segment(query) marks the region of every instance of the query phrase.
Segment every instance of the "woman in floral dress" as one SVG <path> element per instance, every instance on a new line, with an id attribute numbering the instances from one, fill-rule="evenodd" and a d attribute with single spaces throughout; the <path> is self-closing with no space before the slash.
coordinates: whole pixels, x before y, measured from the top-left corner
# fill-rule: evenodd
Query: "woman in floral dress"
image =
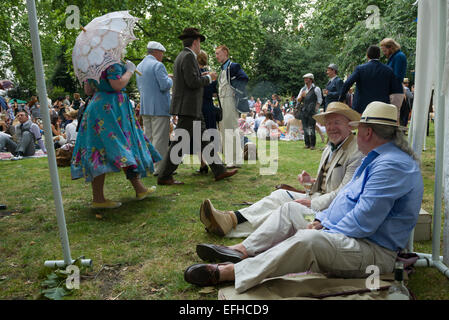
<path id="1" fill-rule="evenodd" d="M 135 118 L 131 104 L 127 95 L 124 90 L 137 67 L 129 61 L 125 64 L 115 64 L 107 68 L 101 75 L 100 82 L 90 79 L 84 83 L 85 94 L 93 96 L 83 115 L 76 142 L 71 163 L 71 173 L 72 179 L 85 178 L 86 182 L 91 182 L 93 195 L 92 208 L 115 208 L 120 206 L 121 202 L 107 200 L 104 195 L 104 188 L 105 174 L 111 172 L 118 172 L 123 169 L 134 189 L 138 200 L 143 199 L 154 190 L 154 188 L 146 189 L 139 177 L 147 177 L 147 170 L 154 172 L 154 162 L 160 161 L 161 157 L 151 143 L 144 135 L 139 123 Z"/>

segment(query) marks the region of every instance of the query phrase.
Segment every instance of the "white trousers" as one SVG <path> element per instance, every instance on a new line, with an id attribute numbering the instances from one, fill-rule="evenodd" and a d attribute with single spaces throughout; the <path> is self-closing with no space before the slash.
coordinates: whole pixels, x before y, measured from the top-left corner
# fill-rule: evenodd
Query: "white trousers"
<path id="1" fill-rule="evenodd" d="M 295 202 L 288 202 L 272 213 L 262 225 L 243 242 L 250 257 L 234 265 L 235 269 L 235 288 L 237 292 L 241 293 L 255 286 L 267 278 L 308 271 L 326 273 L 334 276 L 351 278 L 368 276 L 365 269 L 370 265 L 376 265 L 379 269 L 380 274 L 393 271 L 397 253 L 381 247 L 365 239 L 354 239 L 341 234 L 327 232 L 323 230 L 317 230 L 305 229 L 308 223 L 303 218 L 305 207 Z"/>
<path id="2" fill-rule="evenodd" d="M 294 200 L 307 198 L 305 194 L 279 189 L 278 189 L 249 207 L 238 210 L 247 221 L 241 224 L 238 224 L 236 228 L 231 230 L 231 232 L 226 235 L 226 237 L 235 238 L 246 237 L 256 230 L 274 211 L 278 209 L 284 204 Z M 307 215 L 315 215 L 314 211 L 304 206 L 302 211 Z M 312 198 L 322 195 L 321 193 L 316 193 L 312 195 Z"/>
<path id="3" fill-rule="evenodd" d="M 166 116 L 156 116 L 142 115 L 144 128 L 144 133 L 161 156 L 161 157 L 165 157 L 169 146 L 170 117 Z M 160 161 L 154 164 L 155 169 L 154 173 L 158 175 L 162 161 Z"/>

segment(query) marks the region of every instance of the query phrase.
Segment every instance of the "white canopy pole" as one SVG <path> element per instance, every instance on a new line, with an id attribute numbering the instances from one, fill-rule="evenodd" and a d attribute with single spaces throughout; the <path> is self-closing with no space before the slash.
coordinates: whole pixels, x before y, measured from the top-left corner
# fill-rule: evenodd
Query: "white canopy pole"
<path id="1" fill-rule="evenodd" d="M 52 141 L 52 135 L 49 110 L 45 80 L 40 42 L 38 30 L 36 8 L 34 0 L 27 0 L 28 17 L 31 37 L 37 86 L 41 108 L 41 113 L 43 120 L 45 139 L 46 146 L 54 199 L 56 208 L 57 220 L 60 238 L 63 250 L 64 261 L 48 261 L 44 264 L 50 267 L 71 265 L 74 261 L 71 256 L 62 200 L 57 167 L 54 147 Z M 89 259 L 83 259 L 81 264 L 91 266 L 93 262 Z"/>
<path id="2" fill-rule="evenodd" d="M 439 261 L 440 249 L 441 221 L 442 199 L 444 152 L 444 130 L 445 108 L 445 99 L 442 86 L 445 63 L 446 41 L 446 9 L 447 0 L 439 0 L 439 15 L 438 19 L 439 23 L 438 42 L 438 59 L 437 63 L 438 67 L 437 82 L 435 94 L 436 101 L 435 106 L 435 136 L 436 144 L 435 167 L 434 203 L 433 220 L 432 255 L 432 261 Z"/>

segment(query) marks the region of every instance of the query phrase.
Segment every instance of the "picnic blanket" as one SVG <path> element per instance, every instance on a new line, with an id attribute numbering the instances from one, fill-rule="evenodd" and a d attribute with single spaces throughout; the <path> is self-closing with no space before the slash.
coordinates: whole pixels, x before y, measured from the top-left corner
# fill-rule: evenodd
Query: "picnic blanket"
<path id="1" fill-rule="evenodd" d="M 225 287 L 219 290 L 218 295 L 218 300 L 286 300 L 337 300 L 385 300 L 387 297 L 388 289 L 392 281 L 379 280 L 379 290 L 373 291 L 367 289 L 366 283 L 366 279 L 352 279 L 328 278 L 324 275 L 319 273 L 301 273 L 299 274 L 293 274 L 272 278 L 266 279 L 258 285 L 240 294 L 236 292 L 233 285 Z"/>
<path id="2" fill-rule="evenodd" d="M 33 156 L 23 157 L 23 159 L 34 158 L 36 158 L 47 157 L 47 153 L 46 155 L 41 149 L 38 149 Z M 10 159 L 14 156 L 9 152 L 0 152 L 0 160 L 12 160 Z"/>
<path id="3" fill-rule="evenodd" d="M 311 300 L 383 300 L 387 299 L 388 289 L 394 280 L 394 273 L 383 274 L 379 276 L 378 290 L 370 290 L 367 284 L 367 279 L 355 279 L 329 278 L 320 273 L 304 272 L 305 273 L 289 274 L 283 276 L 266 279 L 256 286 L 241 294 L 237 293 L 233 285 L 228 286 L 219 290 L 218 295 L 218 300 L 278 300 L 280 299 Z M 408 275 L 414 272 L 413 264 L 418 260 L 418 256 L 414 253 L 400 253 L 396 260 L 404 263 L 404 281 L 408 281 Z M 413 293 L 410 292 L 412 299 L 416 299 Z"/>

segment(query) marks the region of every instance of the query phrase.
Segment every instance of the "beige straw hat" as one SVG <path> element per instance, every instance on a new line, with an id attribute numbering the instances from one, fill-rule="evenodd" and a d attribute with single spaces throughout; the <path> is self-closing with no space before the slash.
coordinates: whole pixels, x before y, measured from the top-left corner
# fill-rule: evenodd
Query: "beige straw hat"
<path id="1" fill-rule="evenodd" d="M 374 124 L 378 124 L 392 126 L 402 129 L 404 127 L 400 127 L 398 123 L 398 110 L 396 106 L 391 104 L 384 103 L 384 102 L 375 101 L 368 104 L 368 105 L 362 115 L 360 121 L 354 121 L 349 124 L 353 126 L 358 126 L 359 123 Z"/>
<path id="2" fill-rule="evenodd" d="M 344 103 L 340 102 L 331 102 L 327 107 L 326 111 L 322 113 L 314 115 L 313 118 L 319 123 L 324 126 L 326 121 L 325 120 L 325 116 L 329 114 L 339 114 L 344 116 L 349 119 L 350 122 L 359 121 L 360 119 L 360 114 L 354 110 Z"/>

